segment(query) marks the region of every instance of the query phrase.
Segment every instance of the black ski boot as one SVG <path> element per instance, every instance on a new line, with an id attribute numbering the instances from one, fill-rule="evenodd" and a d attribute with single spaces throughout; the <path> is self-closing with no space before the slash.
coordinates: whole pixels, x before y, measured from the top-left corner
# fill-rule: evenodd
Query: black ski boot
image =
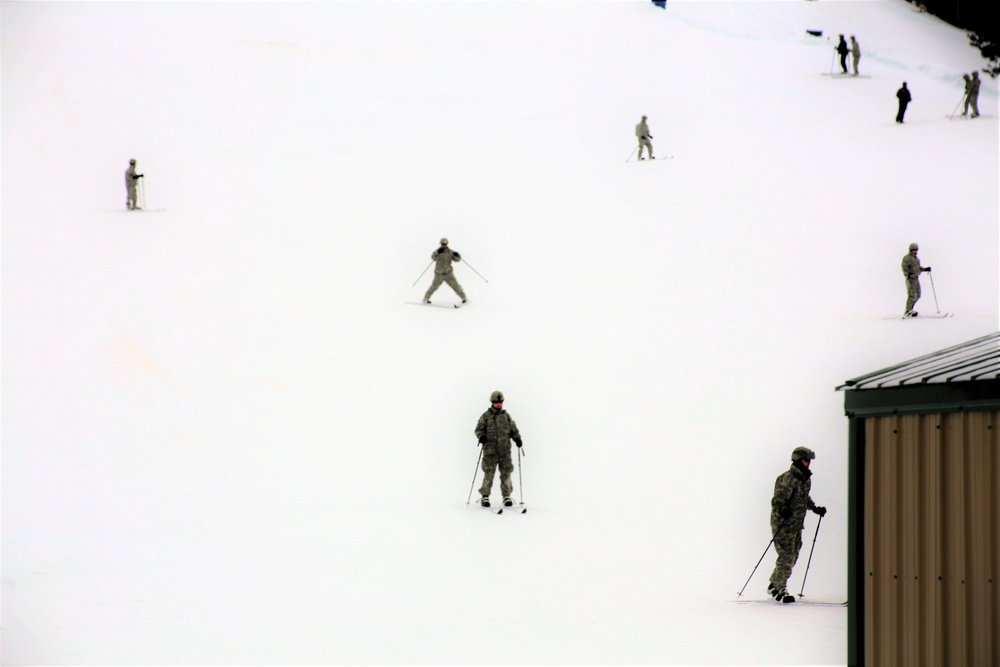
<path id="1" fill-rule="evenodd" d="M 788 593 L 786 589 L 782 589 L 774 592 L 774 598 L 777 602 L 786 603 L 793 603 L 796 601 L 794 596 Z"/>

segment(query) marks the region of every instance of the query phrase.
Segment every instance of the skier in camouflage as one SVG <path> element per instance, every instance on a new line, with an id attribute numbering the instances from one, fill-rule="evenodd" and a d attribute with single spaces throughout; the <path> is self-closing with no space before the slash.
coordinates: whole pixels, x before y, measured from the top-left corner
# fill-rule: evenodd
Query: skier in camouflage
<path id="1" fill-rule="evenodd" d="M 442 238 L 438 249 L 432 253 L 431 258 L 435 263 L 434 278 L 424 297 L 424 303 L 430 303 L 430 298 L 443 282 L 447 283 L 457 294 L 464 304 L 467 300 L 466 295 L 454 276 L 452 262 L 461 261 L 460 253 L 451 250 L 448 246 L 448 238 Z"/>
<path id="2" fill-rule="evenodd" d="M 635 134 L 638 141 L 638 159 L 643 161 L 643 149 L 645 148 L 650 159 L 656 159 L 653 155 L 653 148 L 650 140 L 652 137 L 647 122 L 647 116 L 642 116 L 640 121 L 635 128 Z"/>
<path id="3" fill-rule="evenodd" d="M 805 515 L 808 509 L 821 516 L 826 515 L 826 508 L 816 505 L 810 496 L 811 482 L 810 464 L 816 457 L 814 452 L 806 447 L 796 447 L 792 453 L 791 467 L 776 479 L 771 505 L 770 523 L 777 555 L 776 565 L 771 575 L 768 591 L 778 602 L 795 602 L 795 598 L 786 589 L 787 581 L 801 549 Z"/>
<path id="4" fill-rule="evenodd" d="M 904 317 L 915 317 L 919 314 L 913 310 L 915 304 L 921 296 L 921 290 L 919 280 L 920 274 L 925 271 L 930 272 L 932 267 L 922 267 L 917 256 L 919 248 L 917 243 L 911 243 L 908 248 L 909 252 L 903 258 L 901 264 L 902 271 L 905 277 L 907 293 L 907 299 L 904 313 Z"/>
<path id="5" fill-rule="evenodd" d="M 975 118 L 979 117 L 978 103 L 978 99 L 981 83 L 977 71 L 971 72 L 971 78 L 969 82 L 967 97 L 967 102 L 972 108 L 971 118 Z"/>
<path id="6" fill-rule="evenodd" d="M 129 166 L 125 172 L 125 182 L 127 193 L 127 201 L 126 205 L 128 210 L 134 210 L 138 209 L 137 190 L 138 179 L 143 178 L 143 174 L 136 173 L 136 167 L 137 161 L 134 159 L 129 159 Z"/>
<path id="7" fill-rule="evenodd" d="M 484 473 L 483 481 L 480 489 L 481 503 L 485 508 L 490 506 L 489 497 L 492 489 L 495 472 L 498 466 L 501 474 L 500 485 L 504 506 L 513 506 L 512 496 L 513 488 L 511 477 L 514 468 L 511 456 L 511 439 L 519 449 L 523 444 L 517 425 L 513 419 L 503 408 L 504 397 L 501 391 L 493 391 L 490 397 L 491 407 L 480 416 L 475 430 L 479 443 L 483 447 L 482 462 L 481 466 Z"/>

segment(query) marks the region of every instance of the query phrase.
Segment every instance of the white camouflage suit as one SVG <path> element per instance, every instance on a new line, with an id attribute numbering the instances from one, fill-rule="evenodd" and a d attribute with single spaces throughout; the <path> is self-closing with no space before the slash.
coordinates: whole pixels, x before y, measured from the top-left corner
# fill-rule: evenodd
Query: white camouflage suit
<path id="1" fill-rule="evenodd" d="M 643 148 L 645 147 L 647 151 L 647 155 L 651 158 L 653 157 L 653 148 L 650 139 L 650 132 L 647 123 L 647 117 L 643 116 L 640 122 L 635 128 L 635 134 L 639 144 L 638 153 L 638 159 L 642 160 Z"/>

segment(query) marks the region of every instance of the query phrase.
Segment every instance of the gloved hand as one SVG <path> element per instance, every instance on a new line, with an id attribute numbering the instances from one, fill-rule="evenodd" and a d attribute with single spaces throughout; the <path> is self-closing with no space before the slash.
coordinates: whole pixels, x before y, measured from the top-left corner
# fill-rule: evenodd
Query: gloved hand
<path id="1" fill-rule="evenodd" d="M 786 507 L 780 511 L 780 516 L 784 519 L 789 519 L 793 514 L 792 508 Z"/>
<path id="2" fill-rule="evenodd" d="M 523 446 L 523 442 L 521 438 L 519 437 L 514 439 L 514 441 L 517 447 L 519 447 L 519 448 Z"/>
<path id="3" fill-rule="evenodd" d="M 820 506 L 816 506 L 813 510 L 815 513 L 821 517 L 825 516 L 827 512 L 827 508 Z"/>
<path id="4" fill-rule="evenodd" d="M 931 268 L 929 265 L 928 267 L 924 267 L 924 270 L 928 272 L 931 272 Z"/>
<path id="5" fill-rule="evenodd" d="M 143 177 L 143 174 L 138 174 L 133 178 L 136 180 Z"/>
<path id="6" fill-rule="evenodd" d="M 485 434 L 481 436 L 480 435 L 478 442 L 479 445 L 485 445 L 487 441 L 487 438 Z"/>
<path id="7" fill-rule="evenodd" d="M 453 252 L 453 257 L 455 261 L 460 261 L 460 254 L 457 252 Z"/>

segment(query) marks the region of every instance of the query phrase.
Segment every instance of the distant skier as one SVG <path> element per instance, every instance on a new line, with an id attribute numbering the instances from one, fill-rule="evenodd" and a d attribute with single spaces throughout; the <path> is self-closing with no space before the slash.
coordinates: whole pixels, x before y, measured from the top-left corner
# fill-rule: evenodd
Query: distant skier
<path id="1" fill-rule="evenodd" d="M 513 419 L 503 408 L 504 396 L 501 391 L 493 391 L 490 396 L 491 407 L 481 415 L 475 429 L 478 440 L 483 449 L 481 465 L 484 475 L 480 491 L 482 507 L 490 507 L 490 498 L 495 472 L 498 466 L 501 474 L 500 485 L 504 506 L 512 506 L 513 502 L 511 498 L 513 490 L 511 475 L 514 469 L 511 453 L 511 439 L 519 449 L 523 444 L 517 425 Z"/>
<path id="2" fill-rule="evenodd" d="M 963 74 L 964 86 L 963 111 L 961 115 L 965 118 L 967 116 L 970 103 L 970 94 L 971 80 L 969 74 Z"/>
<path id="3" fill-rule="evenodd" d="M 810 510 L 822 517 L 828 512 L 825 507 L 817 506 L 810 495 L 811 485 L 811 461 L 817 457 L 811 449 L 801 446 L 794 449 L 791 456 L 792 465 L 776 479 L 771 504 L 770 524 L 777 555 L 775 567 L 771 575 L 768 591 L 776 601 L 788 603 L 795 602 L 795 597 L 787 592 L 787 581 L 797 560 L 802 544 L 802 533 L 806 511 Z"/>
<path id="4" fill-rule="evenodd" d="M 839 42 L 836 48 L 837 53 L 840 55 L 840 62 L 842 69 L 842 74 L 848 74 L 848 70 L 846 58 L 850 50 L 846 42 L 844 35 L 840 33 L 839 38 Z"/>
<path id="5" fill-rule="evenodd" d="M 968 84 L 967 103 L 972 109 L 971 119 L 979 117 L 978 104 L 978 99 L 981 82 L 978 75 L 978 71 L 971 72 L 971 78 Z"/>
<path id="6" fill-rule="evenodd" d="M 461 261 L 460 253 L 451 250 L 448 246 L 448 238 L 441 238 L 439 248 L 432 253 L 431 258 L 435 263 L 434 278 L 424 297 L 424 303 L 431 303 L 430 298 L 443 282 L 447 283 L 461 299 L 463 304 L 468 300 L 462 288 L 455 278 L 452 263 Z"/>
<path id="7" fill-rule="evenodd" d="M 860 47 L 854 35 L 850 36 L 851 45 L 850 47 L 852 58 L 853 76 L 859 76 L 858 66 L 861 55 Z"/>
<path id="8" fill-rule="evenodd" d="M 910 243 L 908 249 L 908 253 L 903 257 L 901 266 L 905 279 L 907 294 L 907 298 L 904 316 L 909 317 L 915 317 L 919 314 L 912 309 L 921 296 L 921 290 L 919 280 L 920 274 L 925 271 L 930 272 L 932 267 L 922 267 L 917 256 L 918 248 L 918 243 Z"/>
<path id="9" fill-rule="evenodd" d="M 898 112 L 896 118 L 896 122 L 902 124 L 904 116 L 907 106 L 912 99 L 911 95 L 906 82 L 903 82 L 902 87 L 898 90 L 896 94 L 899 104 Z"/>
<path id="10" fill-rule="evenodd" d="M 135 159 L 129 159 L 129 166 L 125 172 L 125 183 L 127 191 L 127 206 L 128 210 L 135 210 L 139 208 L 137 201 L 137 187 L 138 179 L 143 178 L 143 174 L 136 174 L 136 165 L 137 163 Z"/>
<path id="11" fill-rule="evenodd" d="M 635 134 L 638 140 L 639 145 L 638 154 L 638 159 L 643 161 L 643 147 L 647 148 L 647 153 L 650 159 L 656 159 L 653 155 L 653 148 L 650 139 L 652 139 L 647 122 L 647 116 L 642 116 L 640 123 L 635 126 Z"/>

